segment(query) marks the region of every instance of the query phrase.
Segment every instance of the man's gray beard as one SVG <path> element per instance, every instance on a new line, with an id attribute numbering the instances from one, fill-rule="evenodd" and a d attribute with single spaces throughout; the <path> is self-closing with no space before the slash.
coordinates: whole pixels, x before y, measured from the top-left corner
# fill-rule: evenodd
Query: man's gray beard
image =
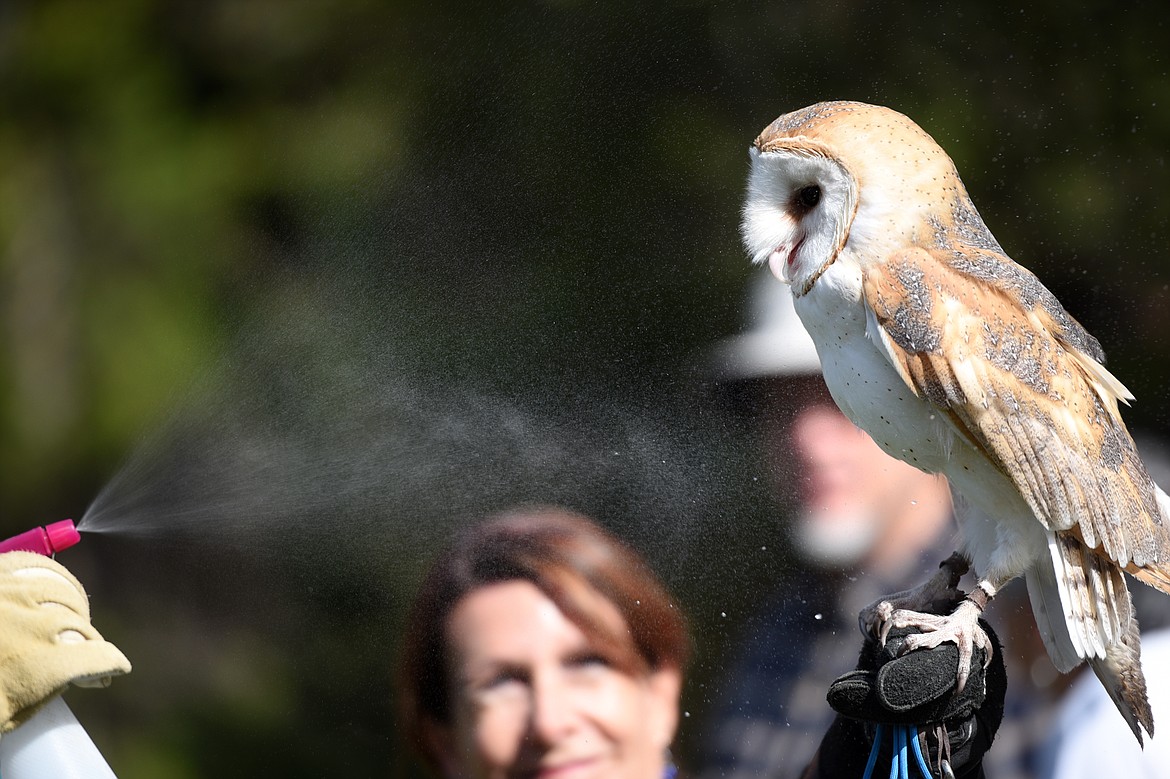
<path id="1" fill-rule="evenodd" d="M 876 515 L 867 511 L 852 511 L 840 513 L 820 512 L 805 512 L 794 523 L 791 530 L 791 536 L 797 550 L 808 562 L 826 569 L 848 569 L 858 564 L 872 549 L 881 531 L 881 523 Z"/>

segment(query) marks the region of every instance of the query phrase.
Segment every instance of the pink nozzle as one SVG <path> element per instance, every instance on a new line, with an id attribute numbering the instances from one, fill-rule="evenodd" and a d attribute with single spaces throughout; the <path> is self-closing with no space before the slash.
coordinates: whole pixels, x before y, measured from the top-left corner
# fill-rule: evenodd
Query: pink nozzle
<path id="1" fill-rule="evenodd" d="M 54 552 L 59 552 L 76 544 L 80 541 L 80 535 L 73 521 L 66 519 L 46 525 L 44 529 L 48 538 L 48 543 Z"/>
<path id="2" fill-rule="evenodd" d="M 0 553 L 15 551 L 27 551 L 50 556 L 79 542 L 80 536 L 72 520 L 62 520 L 43 527 L 37 527 L 0 542 Z"/>

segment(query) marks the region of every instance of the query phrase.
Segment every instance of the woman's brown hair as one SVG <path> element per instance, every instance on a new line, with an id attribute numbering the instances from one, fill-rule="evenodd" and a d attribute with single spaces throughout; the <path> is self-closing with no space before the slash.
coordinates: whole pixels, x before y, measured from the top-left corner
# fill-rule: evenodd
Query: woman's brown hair
<path id="1" fill-rule="evenodd" d="M 643 673 L 667 667 L 683 669 L 691 649 L 682 613 L 644 560 L 614 536 L 582 515 L 556 508 L 530 508 L 494 516 L 466 530 L 436 561 L 423 581 L 406 628 L 400 672 L 400 716 L 406 739 L 434 763 L 424 733 L 426 724 L 451 724 L 451 681 L 448 674 L 447 621 L 461 598 L 486 585 L 515 580 L 530 581 L 618 667 L 629 673 Z M 597 610 L 597 594 L 613 605 L 623 617 L 625 632 L 618 635 Z"/>

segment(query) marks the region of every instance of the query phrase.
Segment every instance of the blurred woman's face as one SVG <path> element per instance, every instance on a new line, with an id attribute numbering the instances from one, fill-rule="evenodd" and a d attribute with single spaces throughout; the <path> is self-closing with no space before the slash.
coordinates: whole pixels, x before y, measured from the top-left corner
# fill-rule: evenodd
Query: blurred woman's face
<path id="1" fill-rule="evenodd" d="M 447 622 L 454 710 L 452 726 L 440 735 L 446 742 L 444 769 L 449 777 L 485 779 L 662 779 L 666 751 L 676 728 L 680 675 L 675 668 L 632 674 L 618 669 L 537 587 L 526 581 L 510 581 L 483 587 L 462 598 Z M 610 602 L 597 597 L 597 612 L 612 627 L 625 628 L 621 615 Z"/>

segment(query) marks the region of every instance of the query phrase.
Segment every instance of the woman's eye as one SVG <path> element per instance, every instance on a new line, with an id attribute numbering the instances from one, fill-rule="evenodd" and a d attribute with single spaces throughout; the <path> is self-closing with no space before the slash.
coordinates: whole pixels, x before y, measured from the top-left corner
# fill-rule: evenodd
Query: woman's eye
<path id="1" fill-rule="evenodd" d="M 600 654 L 596 653 L 587 653 L 569 659 L 567 663 L 570 667 L 579 668 L 607 668 L 612 665 L 609 660 Z"/>
<path id="2" fill-rule="evenodd" d="M 523 683 L 524 679 L 520 673 L 514 670 L 502 670 L 486 679 L 480 686 L 481 689 L 486 690 L 498 689 L 513 683 Z"/>

